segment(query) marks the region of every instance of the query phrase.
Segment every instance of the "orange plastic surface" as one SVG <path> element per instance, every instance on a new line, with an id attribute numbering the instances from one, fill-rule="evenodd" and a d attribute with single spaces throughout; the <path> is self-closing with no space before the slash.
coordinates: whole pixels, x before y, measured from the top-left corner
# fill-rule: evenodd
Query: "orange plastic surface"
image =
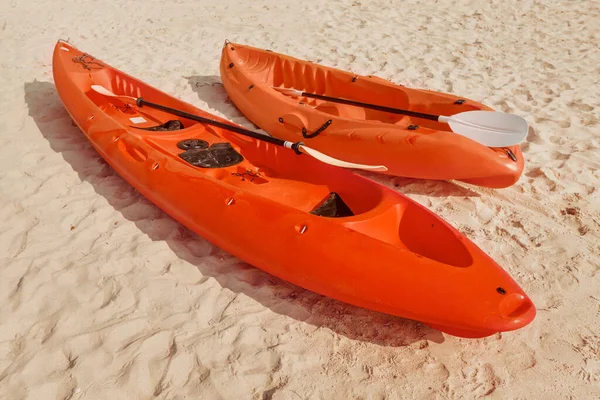
<path id="1" fill-rule="evenodd" d="M 158 90 L 90 56 L 81 58 L 82 53 L 70 44 L 58 41 L 53 55 L 53 74 L 58 93 L 68 112 L 99 153 L 119 175 L 160 208 L 194 232 L 237 257 L 265 271 L 309 290 L 355 305 L 420 321 L 451 334 L 468 337 L 482 337 L 498 332 L 521 328 L 534 318 L 535 309 L 529 298 L 502 268 L 464 236 L 426 208 L 394 191 L 348 170 L 327 165 L 305 155 L 296 155 L 293 151 L 182 118 L 185 130 L 159 132 L 136 129 L 160 124 L 177 117 L 146 107 L 126 106 L 122 101 L 91 91 L 91 85 L 98 84 L 117 94 L 132 96 L 224 122 L 228 122 Z M 178 141 L 191 138 L 202 139 L 210 143 L 230 142 L 245 159 L 239 164 L 224 168 L 202 168 L 193 166 L 179 157 Z M 309 213 L 331 192 L 336 192 L 356 215 L 346 217 L 324 217 Z M 135 125 L 131 119 L 140 117 L 149 122 Z M 497 292 L 500 286 L 506 294 Z"/>
<path id="2" fill-rule="evenodd" d="M 498 188 L 508 187 L 518 181 L 524 167 L 523 155 L 519 146 L 504 148 L 490 148 L 452 131 L 445 123 L 305 97 L 294 97 L 280 93 L 272 88 L 291 88 L 306 92 L 424 113 L 448 116 L 470 110 L 492 110 L 485 105 L 449 94 L 400 86 L 375 76 L 362 76 L 258 48 L 234 43 L 226 42 L 221 55 L 220 72 L 224 87 L 235 104 L 253 123 L 274 136 L 291 141 L 302 140 L 309 146 L 337 158 L 358 163 L 387 166 L 386 174 L 425 179 L 447 180 L 454 179 L 476 185 Z M 315 137 L 307 138 L 302 135 L 303 128 L 311 136 L 330 119 L 332 123 Z M 508 149 L 516 158 L 516 162 L 511 158 Z"/>

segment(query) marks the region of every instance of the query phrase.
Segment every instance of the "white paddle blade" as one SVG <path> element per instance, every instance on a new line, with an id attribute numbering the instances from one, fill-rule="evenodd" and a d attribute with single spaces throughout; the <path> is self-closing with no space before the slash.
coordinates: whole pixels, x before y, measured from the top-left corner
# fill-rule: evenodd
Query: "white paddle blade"
<path id="1" fill-rule="evenodd" d="M 307 154 L 325 163 L 336 166 L 346 168 L 362 169 L 363 170 L 383 172 L 388 170 L 385 166 L 381 165 L 381 166 L 358 164 L 344 161 L 331 157 L 311 148 L 301 145 L 300 149 Z"/>
<path id="2" fill-rule="evenodd" d="M 452 130 L 456 133 L 469 138 L 489 147 L 506 147 L 516 145 L 522 142 L 527 136 L 529 127 L 527 121 L 522 117 L 512 114 L 493 111 L 477 110 L 460 113 L 447 118 L 443 116 L 439 118 L 440 122 L 447 122 Z"/>
<path id="3" fill-rule="evenodd" d="M 130 96 L 122 95 L 117 95 L 112 92 L 104 87 L 100 85 L 91 85 L 91 89 L 97 92 L 98 93 L 106 96 L 119 98 L 132 100 L 136 101 L 136 98 Z"/>
<path id="4" fill-rule="evenodd" d="M 113 97 L 117 96 L 115 94 L 104 87 L 100 85 L 91 85 L 91 89 L 92 89 L 97 92 L 104 95 Z"/>
<path id="5" fill-rule="evenodd" d="M 302 91 L 291 88 L 285 88 L 271 87 L 274 89 L 285 95 L 292 96 L 302 96 Z"/>

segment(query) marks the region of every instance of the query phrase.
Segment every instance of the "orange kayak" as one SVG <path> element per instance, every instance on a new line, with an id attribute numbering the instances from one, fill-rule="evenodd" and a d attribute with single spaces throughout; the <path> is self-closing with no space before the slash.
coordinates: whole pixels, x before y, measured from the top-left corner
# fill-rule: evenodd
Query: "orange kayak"
<path id="1" fill-rule="evenodd" d="M 302 140 L 309 146 L 335 157 L 362 164 L 384 164 L 388 169 L 385 174 L 425 179 L 448 180 L 453 179 L 476 185 L 497 188 L 507 187 L 515 183 L 521 175 L 524 167 L 523 155 L 518 145 L 504 148 L 491 148 L 453 132 L 446 123 L 297 95 L 293 96 L 281 92 L 281 88 L 291 88 L 302 92 L 357 101 L 380 106 L 400 108 L 415 112 L 450 116 L 467 111 L 492 109 L 480 103 L 445 93 L 404 87 L 374 76 L 362 76 L 258 48 L 226 41 L 221 54 L 220 75 L 229 97 L 248 119 L 268 133 L 286 140 Z"/>
<path id="2" fill-rule="evenodd" d="M 186 227 L 233 255 L 267 272 L 311 291 L 362 307 L 420 321 L 449 334 L 466 337 L 480 337 L 523 327 L 534 318 L 536 311 L 530 299 L 510 276 L 479 248 L 438 216 L 403 195 L 346 169 L 332 166 L 291 150 L 188 118 L 176 117 L 169 112 L 101 94 L 91 88 L 98 84 L 113 93 L 151 102 L 223 123 L 228 122 L 158 90 L 59 40 L 53 53 L 53 73 L 57 91 L 67 111 L 99 153 L 115 171 L 147 198 Z"/>

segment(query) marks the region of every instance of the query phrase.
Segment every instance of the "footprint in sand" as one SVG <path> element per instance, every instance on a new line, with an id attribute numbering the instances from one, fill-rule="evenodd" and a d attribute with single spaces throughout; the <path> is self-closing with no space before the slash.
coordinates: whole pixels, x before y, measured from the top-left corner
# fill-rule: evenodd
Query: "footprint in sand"
<path id="1" fill-rule="evenodd" d="M 466 367 L 462 372 L 464 380 L 464 389 L 473 396 L 477 398 L 487 396 L 493 392 L 501 382 L 500 378 L 494 373 L 493 367 L 487 363 L 479 365 Z"/>

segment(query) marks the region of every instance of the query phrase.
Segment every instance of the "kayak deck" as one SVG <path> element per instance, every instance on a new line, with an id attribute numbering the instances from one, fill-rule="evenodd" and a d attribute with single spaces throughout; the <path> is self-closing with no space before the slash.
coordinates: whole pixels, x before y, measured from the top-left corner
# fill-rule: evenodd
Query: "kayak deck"
<path id="1" fill-rule="evenodd" d="M 53 73 L 58 92 L 68 112 L 96 149 L 112 168 L 143 195 L 189 229 L 237 257 L 267 272 L 312 291 L 359 306 L 417 320 L 466 337 L 482 337 L 501 331 L 517 329 L 529 323 L 535 315 L 535 306 L 506 272 L 463 235 L 439 217 L 411 199 L 382 185 L 344 169 L 331 166 L 281 147 L 206 124 L 175 117 L 163 111 L 97 93 L 91 89 L 91 85 L 100 85 L 117 94 L 135 97 L 221 122 L 228 122 L 158 90 L 93 58 L 85 61 L 88 66 L 95 62 L 95 69 L 88 69 L 80 62 L 73 62 L 72 55 L 83 56 L 73 46 L 58 42 L 53 61 Z"/>
<path id="2" fill-rule="evenodd" d="M 424 179 L 450 180 L 455 179 L 471 184 L 496 188 L 508 187 L 520 179 L 524 166 L 524 158 L 519 146 L 501 147 L 489 147 L 453 131 L 448 124 L 434 120 L 405 115 L 296 94 L 284 93 L 277 89 L 292 89 L 303 92 L 424 114 L 449 116 L 471 111 L 494 111 L 481 103 L 442 92 L 404 87 L 375 76 L 363 76 L 270 51 L 226 41 L 221 54 L 220 75 L 228 95 L 247 118 L 273 136 L 290 141 L 303 140 L 308 146 L 334 157 L 357 163 L 386 166 L 384 174 Z"/>

